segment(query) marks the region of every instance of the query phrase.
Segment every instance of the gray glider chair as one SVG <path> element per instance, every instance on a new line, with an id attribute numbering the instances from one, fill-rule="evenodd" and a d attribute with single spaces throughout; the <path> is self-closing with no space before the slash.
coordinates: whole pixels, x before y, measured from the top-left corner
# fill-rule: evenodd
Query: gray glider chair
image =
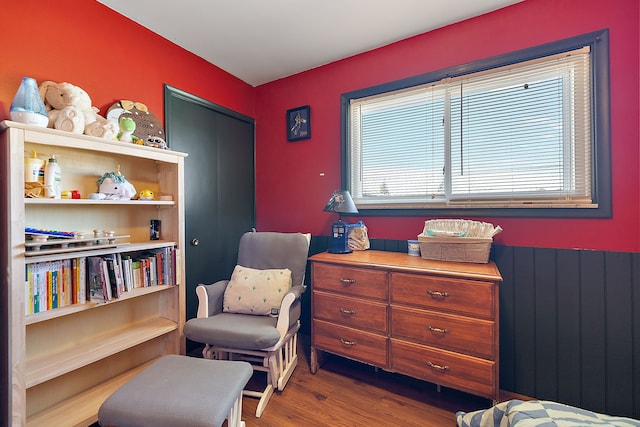
<path id="1" fill-rule="evenodd" d="M 252 364 L 254 371 L 267 372 L 267 384 L 263 391 L 244 390 L 242 395 L 260 398 L 255 415 L 260 418 L 274 390 L 283 390 L 297 364 L 297 334 L 300 324 L 301 305 L 300 297 L 306 288 L 304 280 L 310 240 L 310 234 L 294 233 L 258 232 L 246 232 L 240 239 L 237 264 L 230 279 L 197 286 L 198 306 L 197 317 L 187 321 L 184 327 L 184 335 L 193 341 L 205 344 L 202 355 L 208 359 L 244 360 Z"/>

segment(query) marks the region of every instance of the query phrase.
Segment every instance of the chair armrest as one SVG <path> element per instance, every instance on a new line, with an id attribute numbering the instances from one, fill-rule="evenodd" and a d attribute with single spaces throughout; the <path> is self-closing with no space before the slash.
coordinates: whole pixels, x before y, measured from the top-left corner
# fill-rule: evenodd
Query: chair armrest
<path id="1" fill-rule="evenodd" d="M 291 326 L 291 321 L 297 321 L 299 317 L 299 301 L 302 294 L 306 289 L 306 285 L 298 285 L 292 287 L 284 296 L 281 303 L 278 319 L 276 327 L 279 332 L 281 337 L 284 337 Z M 296 314 L 292 314 L 292 308 L 294 308 L 297 307 Z"/>
<path id="2" fill-rule="evenodd" d="M 203 318 L 210 317 L 215 314 L 222 312 L 224 292 L 229 281 L 227 280 L 223 280 L 214 283 L 205 285 L 201 284 L 196 287 L 196 294 L 198 297 L 198 303 L 197 318 Z"/>
<path id="3" fill-rule="evenodd" d="M 302 294 L 306 291 L 307 287 L 306 285 L 298 285 L 290 288 L 285 295 L 289 294 L 293 294 L 296 300 L 300 298 Z"/>

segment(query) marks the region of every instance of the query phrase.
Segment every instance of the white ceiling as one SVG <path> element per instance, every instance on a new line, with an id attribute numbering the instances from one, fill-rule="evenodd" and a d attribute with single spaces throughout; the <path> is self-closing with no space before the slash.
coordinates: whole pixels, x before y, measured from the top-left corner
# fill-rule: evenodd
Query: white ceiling
<path id="1" fill-rule="evenodd" d="M 310 69 L 504 7 L 524 0 L 179 0 L 175 2 L 159 2 L 155 0 L 96 0 L 101 3 L 248 83 L 256 86 Z"/>

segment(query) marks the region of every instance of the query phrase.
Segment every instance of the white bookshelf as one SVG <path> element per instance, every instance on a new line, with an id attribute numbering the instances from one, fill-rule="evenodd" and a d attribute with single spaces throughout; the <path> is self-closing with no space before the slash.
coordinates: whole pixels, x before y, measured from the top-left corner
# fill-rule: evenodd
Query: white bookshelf
<path id="1" fill-rule="evenodd" d="M 184 354 L 185 344 L 182 329 L 185 319 L 184 264 L 181 256 L 177 257 L 174 283 L 134 289 L 113 300 L 104 303 L 88 302 L 69 305 L 25 316 L 25 265 L 90 256 L 99 256 L 113 253 L 126 254 L 171 247 L 180 252 L 184 245 L 184 153 L 101 139 L 6 121 L 0 124 L 0 142 L 3 154 L 2 165 L 6 194 L 2 197 L 3 229 L 7 235 L 6 244 L 2 249 L 2 267 L 8 270 L 8 303 L 2 306 L 8 320 L 7 331 L 10 368 L 10 388 L 1 394 L 10 397 L 11 425 L 87 425 L 97 421 L 98 407 L 117 387 L 153 360 L 165 354 L 174 353 Z M 24 160 L 33 150 L 44 160 L 54 153 L 61 167 L 63 190 L 78 190 L 82 199 L 24 198 Z M 164 195 L 163 200 L 95 200 L 87 198 L 88 194 L 98 191 L 97 180 L 106 172 L 114 171 L 117 167 L 136 190 L 149 189 L 157 195 Z M 25 227 L 52 230 L 83 231 L 85 239 L 58 245 L 50 242 L 36 247 L 25 239 Z M 114 241 L 93 243 L 90 234 L 93 229 L 114 230 Z M 152 218 L 161 220 L 161 240 L 150 240 L 149 223 Z"/>

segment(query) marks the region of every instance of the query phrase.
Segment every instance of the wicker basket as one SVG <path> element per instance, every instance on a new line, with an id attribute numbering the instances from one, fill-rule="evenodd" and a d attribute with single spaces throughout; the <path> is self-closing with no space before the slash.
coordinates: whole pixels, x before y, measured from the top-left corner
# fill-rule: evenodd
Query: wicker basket
<path id="1" fill-rule="evenodd" d="M 492 238 L 449 237 L 427 236 L 420 234 L 418 238 L 421 256 L 424 259 L 448 261 L 472 263 L 488 263 L 492 241 Z"/>

